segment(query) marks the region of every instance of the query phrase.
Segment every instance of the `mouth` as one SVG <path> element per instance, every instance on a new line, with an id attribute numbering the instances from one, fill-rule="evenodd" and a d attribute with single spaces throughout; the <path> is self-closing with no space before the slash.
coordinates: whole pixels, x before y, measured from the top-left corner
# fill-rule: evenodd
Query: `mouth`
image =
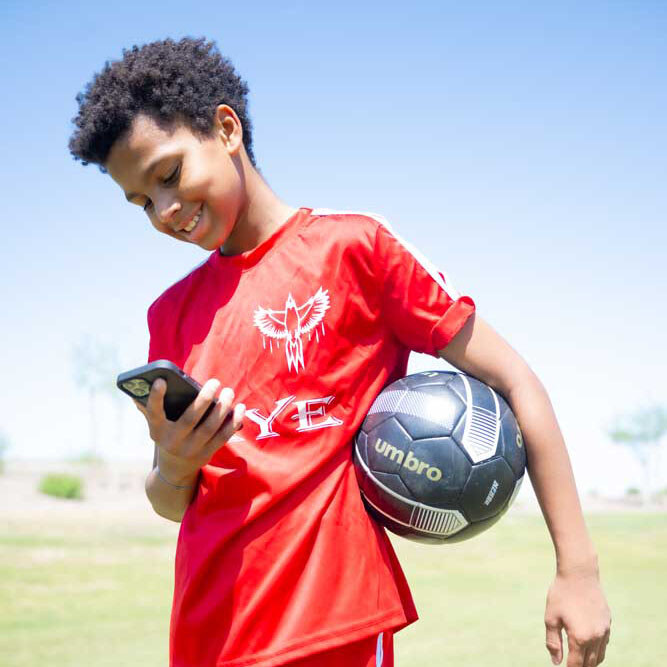
<path id="1" fill-rule="evenodd" d="M 197 212 L 186 226 L 180 230 L 188 233 L 192 232 L 198 223 L 202 214 L 202 208 L 200 208 L 198 212 Z"/>

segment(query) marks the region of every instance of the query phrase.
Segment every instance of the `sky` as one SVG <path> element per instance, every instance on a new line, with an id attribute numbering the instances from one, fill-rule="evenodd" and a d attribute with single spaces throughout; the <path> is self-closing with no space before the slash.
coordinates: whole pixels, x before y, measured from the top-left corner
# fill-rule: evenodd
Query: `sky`
<path id="1" fill-rule="evenodd" d="M 2 320 L 1 364 L 4 371 L 0 430 L 9 444 L 7 459 L 59 459 L 75 457 L 95 446 L 103 458 L 152 460 L 152 448 L 142 416 L 112 387 L 117 373 L 145 363 L 147 348 L 146 309 L 161 292 L 207 256 L 203 251 L 158 234 L 106 174 L 73 161 L 67 150 L 78 93 L 107 60 L 119 59 L 124 48 L 166 37 L 203 36 L 214 40 L 249 84 L 256 158 L 264 178 L 282 199 L 292 205 L 377 212 L 387 217 L 397 232 L 420 249 L 476 301 L 478 312 L 530 363 L 550 393 L 582 491 L 615 496 L 640 483 L 640 469 L 628 450 L 610 443 L 605 431 L 615 416 L 654 403 L 667 404 L 665 336 L 666 247 L 667 101 L 667 5 L 660 2 L 412 2 L 255 2 L 233 3 L 117 2 L 105 4 L 8 1 L 0 14 L 0 128 L 5 234 L 0 248 Z M 96 420 L 77 376 L 87 346 L 102 352 L 109 376 L 108 390 L 95 400 Z M 415 355 L 410 369 L 440 368 L 445 363 Z M 657 483 L 667 486 L 667 454 L 655 466 Z"/>

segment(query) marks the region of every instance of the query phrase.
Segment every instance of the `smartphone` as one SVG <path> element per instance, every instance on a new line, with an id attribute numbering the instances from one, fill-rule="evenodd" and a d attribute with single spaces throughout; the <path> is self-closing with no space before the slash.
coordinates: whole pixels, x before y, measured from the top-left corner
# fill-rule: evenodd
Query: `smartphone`
<path id="1" fill-rule="evenodd" d="M 201 385 L 176 365 L 168 360 L 158 360 L 148 364 L 125 372 L 118 375 L 116 382 L 119 389 L 146 406 L 152 384 L 156 379 L 161 378 L 167 382 L 167 389 L 164 398 L 164 408 L 167 418 L 176 422 L 202 389 Z M 217 402 L 215 398 L 199 422 L 200 423 L 205 420 Z"/>

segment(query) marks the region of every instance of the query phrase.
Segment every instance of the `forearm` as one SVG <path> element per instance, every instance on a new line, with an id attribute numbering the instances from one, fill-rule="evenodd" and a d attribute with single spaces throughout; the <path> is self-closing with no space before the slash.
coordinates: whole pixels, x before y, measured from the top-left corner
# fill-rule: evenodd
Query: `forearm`
<path id="1" fill-rule="evenodd" d="M 586 570 L 597 569 L 597 557 L 586 527 L 566 446 L 552 406 L 544 387 L 532 371 L 527 366 L 525 371 L 517 378 L 507 397 L 521 427 L 526 449 L 529 475 L 555 548 L 558 570 L 562 572 L 582 569 Z"/>
<path id="2" fill-rule="evenodd" d="M 162 469 L 158 475 L 157 464 L 146 478 L 145 488 L 146 494 L 155 512 L 161 516 L 176 522 L 180 522 L 193 498 L 196 491 L 199 472 L 186 476 L 177 477 L 170 472 Z"/>

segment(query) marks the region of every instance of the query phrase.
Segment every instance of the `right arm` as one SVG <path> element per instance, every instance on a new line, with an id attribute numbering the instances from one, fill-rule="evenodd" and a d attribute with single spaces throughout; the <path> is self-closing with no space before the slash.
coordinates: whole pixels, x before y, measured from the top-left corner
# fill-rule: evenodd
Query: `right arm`
<path id="1" fill-rule="evenodd" d="M 241 428 L 245 406 L 238 404 L 232 409 L 234 395 L 231 389 L 225 387 L 220 394 L 218 404 L 203 423 L 197 424 L 214 398 L 221 384 L 215 379 L 207 381 L 193 402 L 176 422 L 167 419 L 164 410 L 164 395 L 166 391 L 166 382 L 158 378 L 153 384 L 145 407 L 135 400 L 135 404 L 148 422 L 150 436 L 155 444 L 153 467 L 146 480 L 145 488 L 147 496 L 156 513 L 175 522 L 180 522 L 194 496 L 201 467 L 210 461 L 216 451 L 224 445 L 234 433 Z"/>

